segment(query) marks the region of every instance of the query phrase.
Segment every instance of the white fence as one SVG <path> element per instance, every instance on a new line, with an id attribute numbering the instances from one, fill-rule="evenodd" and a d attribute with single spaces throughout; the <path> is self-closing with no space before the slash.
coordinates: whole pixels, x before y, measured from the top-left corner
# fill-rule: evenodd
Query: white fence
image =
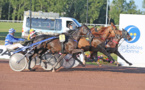
<path id="1" fill-rule="evenodd" d="M 18 20 L 0 20 L 0 22 L 5 22 L 18 23 L 22 23 L 24 21 Z"/>

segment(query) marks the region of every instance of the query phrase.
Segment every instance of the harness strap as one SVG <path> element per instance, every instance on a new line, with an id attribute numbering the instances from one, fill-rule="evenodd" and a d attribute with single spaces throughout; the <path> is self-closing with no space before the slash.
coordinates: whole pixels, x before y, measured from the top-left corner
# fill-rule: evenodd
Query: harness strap
<path id="1" fill-rule="evenodd" d="M 96 32 L 98 32 L 98 30 L 94 27 Z"/>
<path id="2" fill-rule="evenodd" d="M 118 42 L 114 40 L 111 41 L 115 43 L 118 44 Z"/>
<path id="3" fill-rule="evenodd" d="M 17 53 L 21 51 L 25 50 L 29 48 L 33 49 L 34 48 L 38 46 L 36 45 L 39 45 L 44 42 L 50 40 L 58 38 L 56 37 L 51 37 L 46 39 L 45 39 L 41 41 L 39 41 L 28 46 L 25 46 L 21 48 L 18 50 L 14 51 L 14 53 Z"/>

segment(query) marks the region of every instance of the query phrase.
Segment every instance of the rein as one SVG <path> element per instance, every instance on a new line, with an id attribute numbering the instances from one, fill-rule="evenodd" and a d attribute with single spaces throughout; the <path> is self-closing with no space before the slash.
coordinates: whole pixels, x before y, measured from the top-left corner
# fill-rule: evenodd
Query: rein
<path id="1" fill-rule="evenodd" d="M 114 40 L 111 41 L 115 43 L 118 44 L 118 42 Z"/>
<path id="2" fill-rule="evenodd" d="M 124 40 L 119 44 L 119 42 L 120 40 L 118 42 L 112 39 L 112 43 L 113 42 L 120 45 L 118 45 L 119 48 L 120 46 L 125 40 Z M 123 38 L 123 34 L 122 36 L 117 37 L 117 39 L 121 39 Z M 115 38 L 116 38 L 116 37 L 115 36 Z"/>

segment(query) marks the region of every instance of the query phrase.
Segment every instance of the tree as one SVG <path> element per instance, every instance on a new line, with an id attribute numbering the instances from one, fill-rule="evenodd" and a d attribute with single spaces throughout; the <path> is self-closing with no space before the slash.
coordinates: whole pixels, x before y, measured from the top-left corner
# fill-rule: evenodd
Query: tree
<path id="1" fill-rule="evenodd" d="M 106 0 L 89 0 L 89 11 L 87 12 L 89 12 L 88 16 L 89 16 L 90 23 L 92 23 L 96 20 L 99 19 L 100 12 L 103 12 L 101 10 L 104 6 L 102 5 L 105 5 L 106 8 Z"/>
<path id="2" fill-rule="evenodd" d="M 119 24 L 119 15 L 122 14 L 141 14 L 140 10 L 137 10 L 137 8 L 135 4 L 134 0 L 130 0 L 128 4 L 126 1 L 127 0 L 113 0 L 113 1 L 110 7 L 109 16 L 110 20 L 114 21 L 115 24 Z"/>
<path id="3" fill-rule="evenodd" d="M 142 4 L 142 8 L 144 8 L 145 10 L 145 0 L 143 0 Z M 145 11 L 143 11 L 143 14 L 145 14 Z"/>
<path id="4" fill-rule="evenodd" d="M 1 20 L 2 12 L 3 0 L 0 0 L 0 18 Z"/>

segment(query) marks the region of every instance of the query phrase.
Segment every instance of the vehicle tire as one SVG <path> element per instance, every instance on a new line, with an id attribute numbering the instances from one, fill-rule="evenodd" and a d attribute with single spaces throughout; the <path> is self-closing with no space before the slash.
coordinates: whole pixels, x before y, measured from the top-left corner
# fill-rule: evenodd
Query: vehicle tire
<path id="1" fill-rule="evenodd" d="M 62 66 L 67 69 L 70 68 L 72 68 L 73 67 L 75 63 L 75 59 L 73 58 L 71 54 L 67 54 L 64 58 L 63 61 L 63 65 Z"/>
<path id="2" fill-rule="evenodd" d="M 14 71 L 23 71 L 26 67 L 28 63 L 27 62 L 27 58 L 21 53 L 17 53 L 13 54 L 10 58 L 9 63 L 10 68 Z"/>
<path id="3" fill-rule="evenodd" d="M 61 55 L 57 54 L 52 55 L 54 54 L 44 54 L 43 56 L 43 60 L 44 60 L 46 61 L 41 61 L 41 67 L 45 70 L 52 70 L 53 65 L 56 63 L 57 63 L 57 61 L 56 57 L 59 57 Z M 62 61 L 59 63 L 58 64 L 55 68 L 56 69 L 60 68 L 62 65 Z"/>
<path id="4" fill-rule="evenodd" d="M 32 59 L 31 62 L 30 68 L 34 68 L 36 64 L 37 65 L 40 65 L 40 59 L 37 57 L 36 57 Z M 28 69 L 28 63 L 26 67 L 25 69 Z"/>

